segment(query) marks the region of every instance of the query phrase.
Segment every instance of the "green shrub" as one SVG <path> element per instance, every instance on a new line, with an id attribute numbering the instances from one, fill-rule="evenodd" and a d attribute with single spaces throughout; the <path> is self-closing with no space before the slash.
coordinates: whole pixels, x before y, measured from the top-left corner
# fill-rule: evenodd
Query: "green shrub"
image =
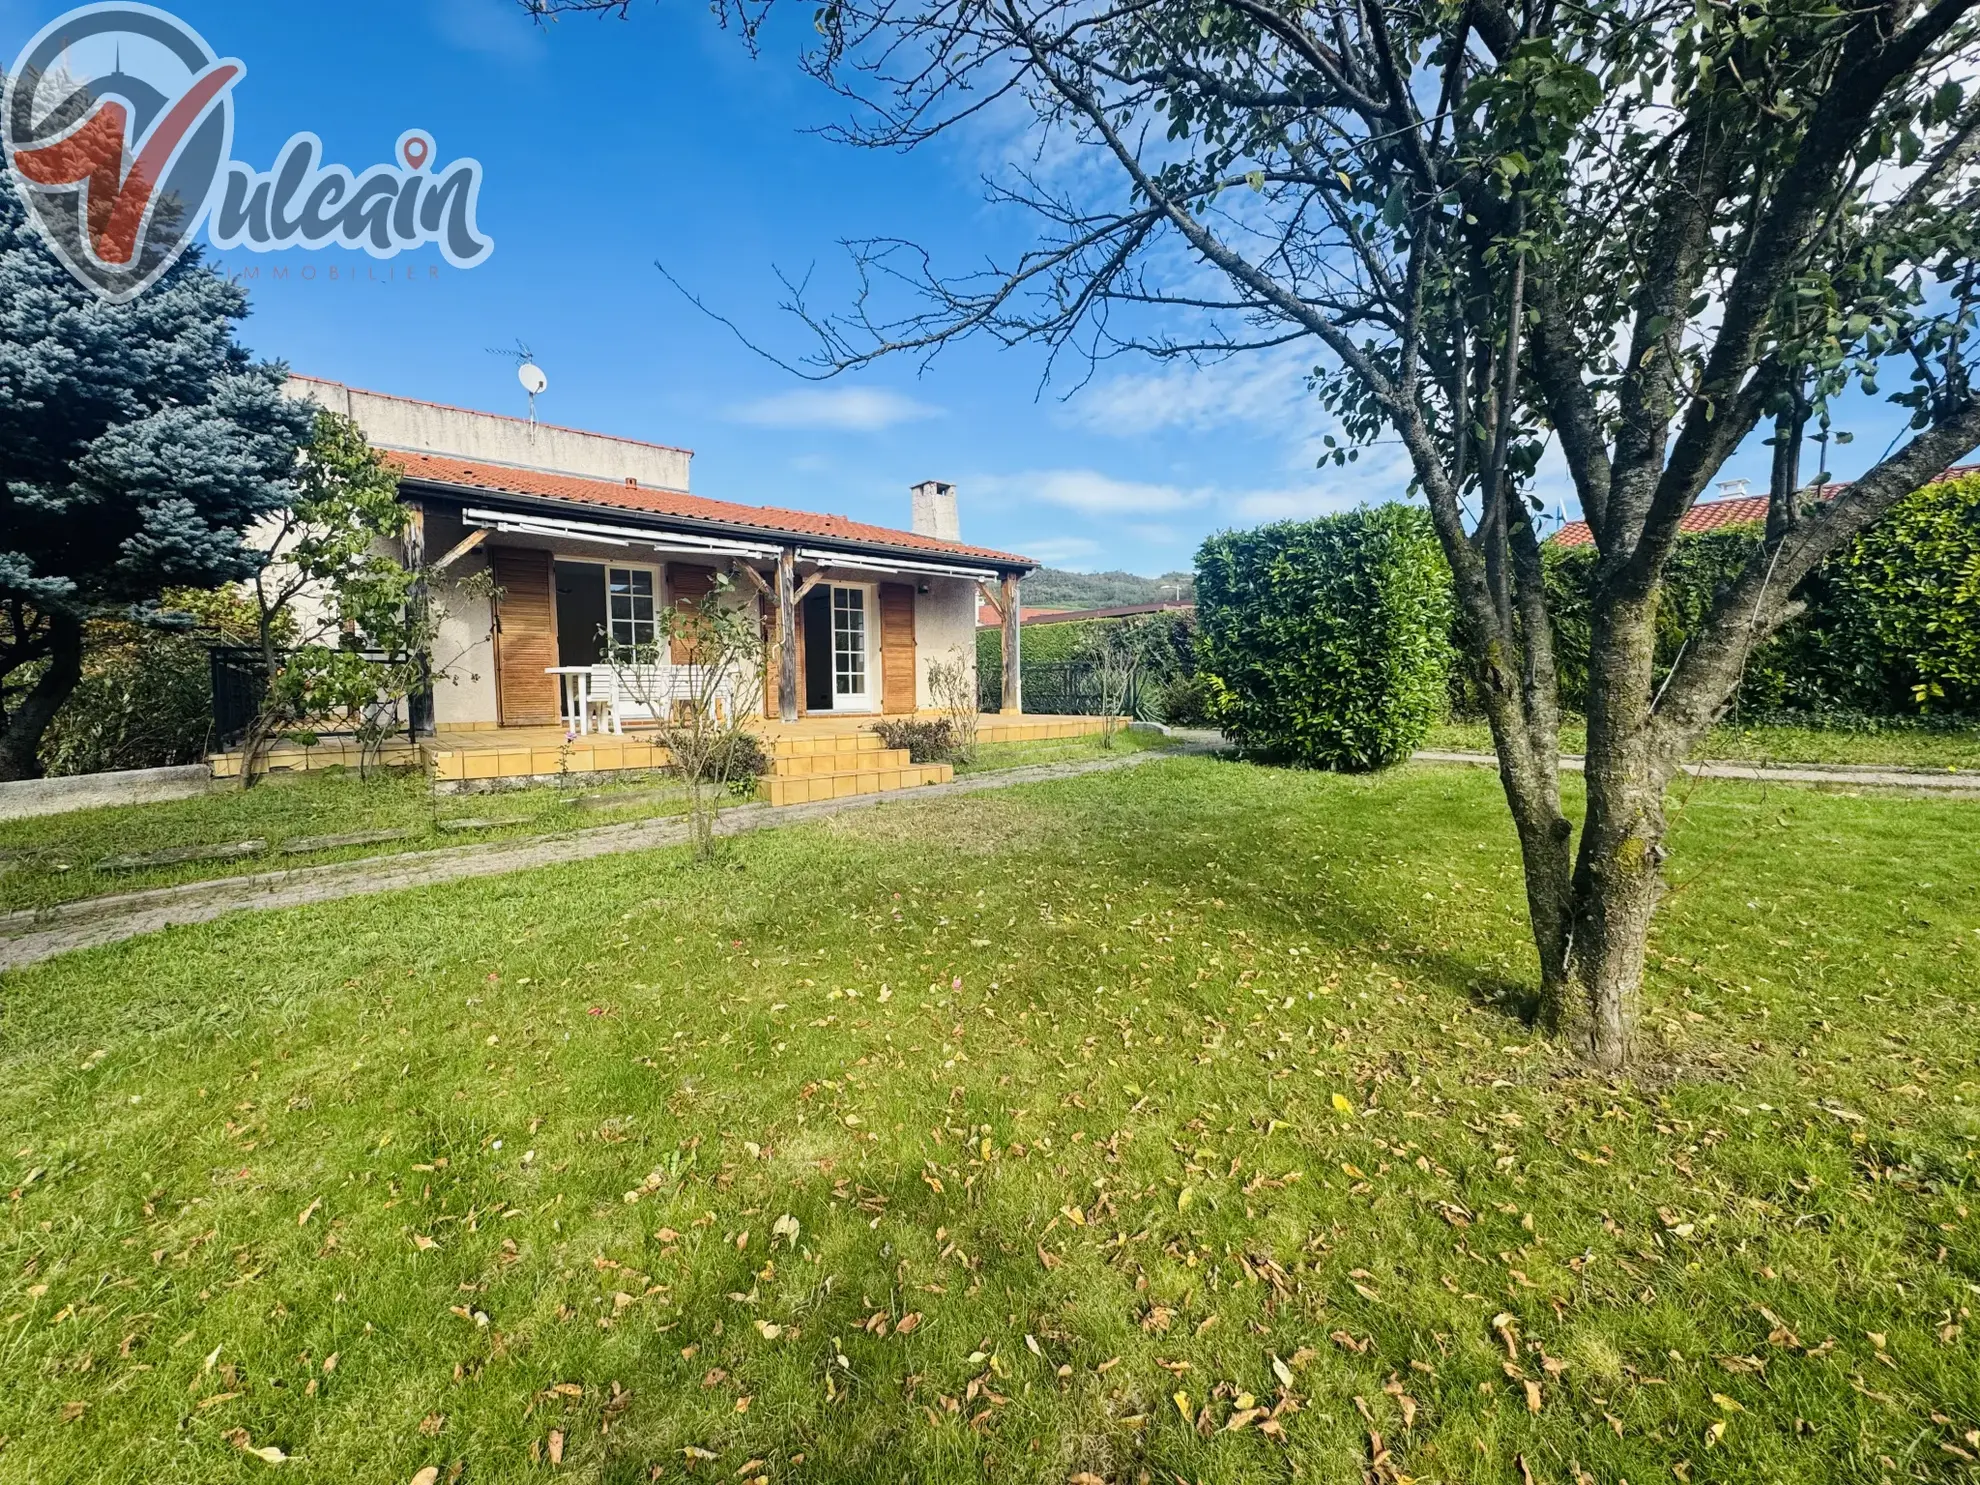
<path id="1" fill-rule="evenodd" d="M 1407 758 L 1445 708 L 1451 654 L 1451 598 L 1448 568 L 1423 510 L 1392 503 L 1306 523 L 1280 523 L 1249 532 L 1228 532 L 1206 541 L 1197 558 L 1201 669 L 1210 679 L 1216 720 L 1238 745 L 1268 758 L 1351 771 L 1383 767 Z"/>
<path id="2" fill-rule="evenodd" d="M 730 741 L 730 762 L 728 772 L 732 781 L 747 781 L 753 785 L 754 780 L 771 772 L 771 758 L 762 737 L 755 732 L 739 726 Z"/>
<path id="3" fill-rule="evenodd" d="M 907 750 L 911 763 L 919 765 L 957 761 L 957 742 L 951 724 L 945 719 L 927 720 L 901 719 L 878 722 L 874 728 L 888 750 Z"/>
<path id="4" fill-rule="evenodd" d="M 192 635 L 147 631 L 121 624 L 91 626 L 83 677 L 50 724 L 42 740 L 40 755 L 47 774 L 57 776 L 197 763 L 205 754 L 211 728 L 211 679 L 206 640 Z"/>
<path id="5" fill-rule="evenodd" d="M 1980 711 L 1980 474 L 1939 482 L 1913 494 L 1826 564 L 1822 576 L 1832 592 L 1822 595 L 1837 627 L 1851 635 L 1852 643 L 1833 659 L 1855 674 L 1872 667 L 1885 709 L 1956 713 Z"/>
<path id="6" fill-rule="evenodd" d="M 209 645 L 245 643 L 253 634 L 252 608 L 232 589 L 205 590 L 175 589 L 164 594 L 159 609 L 179 627 L 162 627 L 119 619 L 96 620 L 86 627 L 83 677 L 44 733 L 39 755 L 46 773 L 57 776 L 196 763 L 206 755 L 210 739 L 212 702 Z"/>
<path id="7" fill-rule="evenodd" d="M 1152 697 L 1152 709 L 1157 719 L 1171 726 L 1203 729 L 1214 724 L 1212 709 L 1214 695 L 1209 677 L 1200 673 L 1184 677 L 1177 677 L 1157 686 Z"/>
<path id="8" fill-rule="evenodd" d="M 1880 717 L 1980 711 L 1980 475 L 1927 485 L 1811 573 L 1798 593 L 1807 611 L 1748 657 L 1736 701 L 1739 714 L 1796 713 Z M 1689 638 L 1700 630 L 1720 592 L 1743 570 L 1762 538 L 1761 527 L 1728 527 L 1683 538 L 1672 552 L 1657 619 L 1655 683 L 1660 684 Z M 1586 712 L 1589 592 L 1597 559 L 1594 547 L 1544 548 L 1550 606 L 1554 617 L 1562 706 L 1572 713 Z"/>
<path id="9" fill-rule="evenodd" d="M 1760 527 L 1738 525 L 1682 538 L 1672 551 L 1657 617 L 1654 658 L 1656 680 L 1660 684 L 1690 636 L 1701 627 L 1719 592 L 1741 572 L 1760 538 Z M 1553 616 L 1561 706 L 1570 713 L 1586 714 L 1590 638 L 1590 591 L 1599 554 L 1593 545 L 1563 548 L 1549 544 L 1542 549 L 1550 612 Z M 1748 676 L 1757 682 L 1763 672 L 1773 678 L 1758 688 L 1778 690 L 1781 682 L 1770 669 L 1779 641 L 1749 656 Z"/>

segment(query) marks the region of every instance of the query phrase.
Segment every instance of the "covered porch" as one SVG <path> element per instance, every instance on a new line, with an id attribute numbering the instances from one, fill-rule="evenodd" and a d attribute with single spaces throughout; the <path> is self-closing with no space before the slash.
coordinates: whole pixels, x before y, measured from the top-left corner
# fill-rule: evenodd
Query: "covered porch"
<path id="1" fill-rule="evenodd" d="M 493 723 L 507 730 L 551 725 L 582 733 L 660 721 L 692 691 L 684 642 L 663 643 L 667 609 L 687 609 L 718 593 L 722 604 L 753 614 L 764 640 L 759 670 L 725 699 L 732 713 L 789 725 L 813 717 L 840 719 L 910 716 L 934 706 L 930 666 L 953 661 L 975 671 L 975 613 L 981 600 L 1015 606 L 1016 572 L 919 554 L 841 550 L 803 543 L 784 544 L 473 505 L 426 511 L 426 543 L 446 551 L 431 567 L 433 601 L 461 608 L 461 629 L 486 633 L 484 686 L 438 688 L 437 724 Z M 483 570 L 494 596 L 478 609 L 457 578 Z M 634 679 L 611 660 L 631 654 L 652 659 Z M 1008 712 L 1022 710 L 1013 687 Z"/>

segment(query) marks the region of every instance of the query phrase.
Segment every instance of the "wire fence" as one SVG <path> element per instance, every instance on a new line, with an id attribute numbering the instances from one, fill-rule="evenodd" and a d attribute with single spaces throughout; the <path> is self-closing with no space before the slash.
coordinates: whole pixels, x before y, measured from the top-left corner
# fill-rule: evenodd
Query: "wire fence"
<path id="1" fill-rule="evenodd" d="M 1027 714 L 1092 716 L 1102 713 L 1104 689 L 1099 666 L 1075 661 L 1023 665 L 1021 705 Z M 979 704 L 981 711 L 995 713 L 1003 708 L 1003 677 L 1000 667 L 979 666 Z M 1131 679 L 1120 714 L 1130 717 L 1143 716 L 1143 685 L 1138 675 Z"/>
<path id="2" fill-rule="evenodd" d="M 268 676 L 261 650 L 250 647 L 209 646 L 214 739 L 221 748 L 231 748 L 242 740 L 262 710 L 267 693 Z M 286 728 L 332 735 L 355 733 L 362 728 L 383 726 L 388 733 L 404 732 L 410 740 L 414 731 L 413 711 L 418 699 L 387 695 L 383 683 L 377 702 L 356 712 L 290 720 Z M 360 656 L 383 674 L 395 664 L 393 657 L 377 651 L 361 651 Z M 277 670 L 295 651 L 276 652 Z"/>

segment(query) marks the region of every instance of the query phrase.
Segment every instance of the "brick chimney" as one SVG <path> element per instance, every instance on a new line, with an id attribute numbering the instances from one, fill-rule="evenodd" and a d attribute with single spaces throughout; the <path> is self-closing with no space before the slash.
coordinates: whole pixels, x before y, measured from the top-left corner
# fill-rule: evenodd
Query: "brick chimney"
<path id="1" fill-rule="evenodd" d="M 960 540 L 956 487 L 950 483 L 930 479 L 912 487 L 912 514 L 911 529 L 916 534 L 953 542 Z"/>

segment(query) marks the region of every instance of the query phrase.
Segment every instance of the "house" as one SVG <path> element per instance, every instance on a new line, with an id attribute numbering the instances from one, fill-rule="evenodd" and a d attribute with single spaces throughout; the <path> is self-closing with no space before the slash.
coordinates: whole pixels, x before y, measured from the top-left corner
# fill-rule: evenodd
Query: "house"
<path id="1" fill-rule="evenodd" d="M 955 486 L 933 480 L 913 488 L 910 527 L 898 530 L 804 510 L 710 500 L 690 492 L 690 451 L 356 389 L 336 382 L 295 376 L 288 394 L 351 418 L 401 476 L 400 496 L 415 512 L 404 560 L 428 573 L 430 600 L 441 610 L 435 660 L 447 670 L 432 696 L 427 761 L 439 778 L 532 776 L 571 768 L 571 732 L 582 736 L 580 769 L 647 766 L 658 760 L 652 745 L 633 733 L 598 736 L 581 700 L 586 679 L 609 685 L 605 641 L 652 645 L 663 606 L 701 600 L 726 574 L 732 601 L 753 607 L 764 627 L 768 656 L 760 694 L 734 698 L 734 705 L 780 726 L 777 753 L 800 750 L 794 729 L 811 721 L 811 737 L 853 738 L 876 719 L 931 708 L 930 663 L 958 658 L 974 672 L 977 606 L 987 600 L 1017 616 L 1017 582 L 1037 565 L 1027 558 L 960 541 Z M 868 736 L 830 745 L 858 753 L 878 743 Z M 495 765 L 466 756 L 509 754 Z"/>

